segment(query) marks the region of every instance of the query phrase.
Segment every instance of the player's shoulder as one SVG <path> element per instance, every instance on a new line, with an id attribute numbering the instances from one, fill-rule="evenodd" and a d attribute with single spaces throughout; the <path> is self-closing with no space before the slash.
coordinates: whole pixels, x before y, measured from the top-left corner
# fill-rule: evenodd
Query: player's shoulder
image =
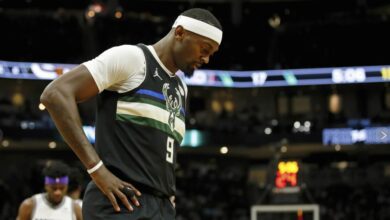
<path id="1" fill-rule="evenodd" d="M 18 212 L 17 220 L 24 220 L 31 219 L 36 205 L 35 197 L 36 195 L 33 196 L 26 199 L 20 204 Z"/>
<path id="2" fill-rule="evenodd" d="M 36 195 L 32 196 L 28 198 L 27 198 L 21 203 L 20 208 L 30 210 L 31 208 L 31 211 L 34 207 L 36 202 L 35 200 L 35 196 L 37 196 Z"/>
<path id="3" fill-rule="evenodd" d="M 69 196 L 67 195 L 65 195 L 64 198 L 64 200 L 71 202 L 73 204 L 75 200 Z"/>
<path id="4" fill-rule="evenodd" d="M 142 49 L 138 46 L 137 45 L 123 44 L 124 45 L 119 45 L 111 48 L 111 50 L 114 50 L 120 53 L 129 54 L 137 55 L 141 55 L 143 54 Z"/>
<path id="5" fill-rule="evenodd" d="M 75 208 L 81 208 L 82 206 L 82 201 L 81 200 L 77 200 L 71 199 L 71 203 L 74 209 Z"/>
<path id="6" fill-rule="evenodd" d="M 131 62 L 139 62 L 143 63 L 144 57 L 144 55 L 142 49 L 136 45 L 124 44 L 125 45 L 121 45 L 113 47 L 108 50 L 118 61 L 122 61 L 126 63 Z"/>

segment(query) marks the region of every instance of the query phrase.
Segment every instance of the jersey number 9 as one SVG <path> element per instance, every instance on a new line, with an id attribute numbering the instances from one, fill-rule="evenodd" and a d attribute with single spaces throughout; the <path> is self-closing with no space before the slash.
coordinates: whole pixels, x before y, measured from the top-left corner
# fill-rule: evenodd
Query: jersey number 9
<path id="1" fill-rule="evenodd" d="M 166 161 L 170 163 L 173 163 L 174 146 L 174 139 L 170 137 L 168 137 L 167 142 L 167 146 Z"/>

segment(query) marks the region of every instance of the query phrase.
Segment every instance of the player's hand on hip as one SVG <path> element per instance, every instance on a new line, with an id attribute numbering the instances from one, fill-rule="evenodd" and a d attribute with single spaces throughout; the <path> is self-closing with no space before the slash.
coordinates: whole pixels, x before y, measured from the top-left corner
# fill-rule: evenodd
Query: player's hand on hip
<path id="1" fill-rule="evenodd" d="M 141 193 L 131 184 L 121 180 L 110 172 L 104 165 L 102 167 L 91 174 L 90 175 L 93 180 L 102 192 L 102 193 L 108 197 L 114 207 L 115 211 L 119 212 L 120 208 L 116 199 L 119 198 L 123 204 L 129 211 L 133 211 L 133 207 L 129 202 L 128 198 L 130 198 L 133 205 L 140 206 L 137 196 L 141 196 Z"/>

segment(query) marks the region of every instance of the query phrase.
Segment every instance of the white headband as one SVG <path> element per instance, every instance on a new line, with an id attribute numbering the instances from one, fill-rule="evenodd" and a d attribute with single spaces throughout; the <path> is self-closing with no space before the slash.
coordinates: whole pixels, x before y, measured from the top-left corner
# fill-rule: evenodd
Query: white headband
<path id="1" fill-rule="evenodd" d="M 199 20 L 189 17 L 181 15 L 180 14 L 176 20 L 173 25 L 172 28 L 176 28 L 177 26 L 181 26 L 185 29 L 187 30 L 203 36 L 211 39 L 220 44 L 222 40 L 222 31 L 219 29 L 211 25 Z"/>

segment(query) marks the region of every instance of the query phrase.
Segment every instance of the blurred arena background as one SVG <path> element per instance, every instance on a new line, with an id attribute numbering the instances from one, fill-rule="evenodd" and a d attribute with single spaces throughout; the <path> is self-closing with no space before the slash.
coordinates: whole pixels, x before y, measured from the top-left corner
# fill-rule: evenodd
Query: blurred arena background
<path id="1" fill-rule="evenodd" d="M 18 207 L 22 200 L 43 190 L 42 166 L 50 159 L 61 159 L 81 172 L 80 184 L 82 191 L 90 179 L 73 153 L 63 142 L 39 99 L 42 90 L 51 80 L 76 64 L 89 60 L 110 47 L 122 44 L 153 43 L 167 33 L 177 14 L 191 7 L 202 7 L 211 10 L 221 21 L 224 28 L 224 39 L 220 49 L 211 62 L 187 81 L 190 87 L 186 137 L 179 152 L 177 172 L 177 220 L 250 220 L 259 219 L 307 220 L 316 219 L 314 212 L 306 210 L 304 205 L 318 205 L 320 218 L 324 220 L 379 220 L 390 219 L 390 85 L 390 1 L 384 0 L 135 0 L 0 0 L 0 219 L 15 219 Z M 95 99 L 79 105 L 86 133 L 93 143 L 94 137 Z M 261 212 L 255 207 L 280 207 L 274 214 Z M 289 207 L 293 209 L 287 214 L 280 214 Z"/>

